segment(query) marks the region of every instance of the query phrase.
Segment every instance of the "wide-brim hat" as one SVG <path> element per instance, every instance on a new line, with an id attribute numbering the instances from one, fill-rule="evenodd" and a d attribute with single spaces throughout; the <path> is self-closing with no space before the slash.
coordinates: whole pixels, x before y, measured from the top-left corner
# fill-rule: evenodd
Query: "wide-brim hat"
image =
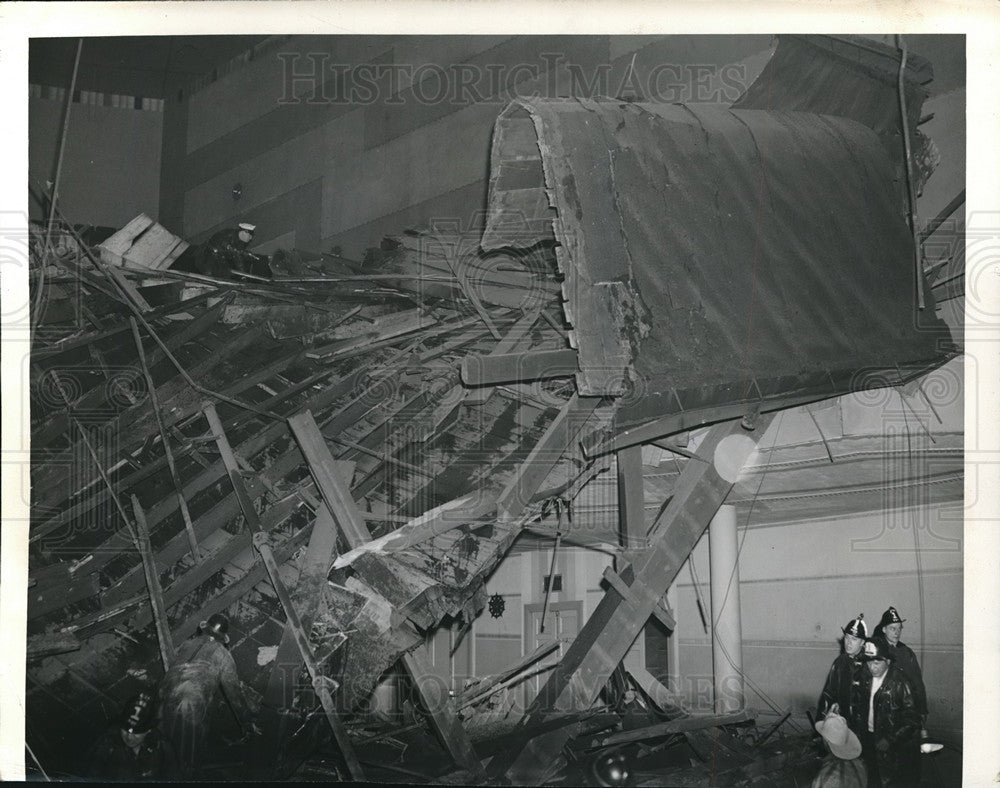
<path id="1" fill-rule="evenodd" d="M 227 633 L 228 627 L 228 620 L 223 616 L 214 613 L 209 619 L 201 621 L 199 627 L 201 632 L 218 637 L 224 644 L 230 643 L 230 638 Z"/>
<path id="2" fill-rule="evenodd" d="M 862 746 L 859 739 L 848 727 L 845 719 L 840 715 L 832 713 L 815 724 L 815 729 L 824 739 L 832 752 L 836 757 L 846 760 L 851 760 L 860 756 L 862 751 Z"/>
<path id="3" fill-rule="evenodd" d="M 251 233 L 255 233 L 255 225 L 251 223 L 243 222 L 238 224 L 238 228 L 243 231 Z"/>

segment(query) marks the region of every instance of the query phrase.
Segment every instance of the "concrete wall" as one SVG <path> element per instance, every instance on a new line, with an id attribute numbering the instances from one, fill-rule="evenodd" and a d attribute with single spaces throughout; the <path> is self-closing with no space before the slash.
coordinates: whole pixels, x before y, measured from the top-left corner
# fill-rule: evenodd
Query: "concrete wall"
<path id="1" fill-rule="evenodd" d="M 73 223 L 112 227 L 121 227 L 140 213 L 159 216 L 159 202 L 162 134 L 164 115 L 163 111 L 74 103 L 70 115 L 60 187 L 60 211 Z M 54 174 L 59 137 L 62 125 L 64 98 L 43 98 L 31 96 L 29 107 L 29 173 L 43 186 Z M 42 218 L 42 208 L 33 199 L 29 202 L 31 219 Z"/>

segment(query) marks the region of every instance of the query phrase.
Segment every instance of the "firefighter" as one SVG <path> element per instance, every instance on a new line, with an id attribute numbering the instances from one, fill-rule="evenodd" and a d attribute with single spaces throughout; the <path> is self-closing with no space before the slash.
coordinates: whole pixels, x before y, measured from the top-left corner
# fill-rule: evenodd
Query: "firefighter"
<path id="1" fill-rule="evenodd" d="M 228 634 L 229 622 L 223 614 L 214 614 L 206 621 L 201 622 L 198 633 L 179 647 L 174 661 L 160 685 L 161 711 L 161 723 L 164 733 L 171 741 L 177 751 L 184 777 L 189 778 L 196 776 L 200 768 L 208 729 L 209 715 L 215 701 L 221 693 L 244 732 L 244 737 L 260 731 L 251 718 L 254 711 L 247 699 L 238 676 L 235 662 L 227 647 L 230 639 Z"/>
<path id="2" fill-rule="evenodd" d="M 187 252 L 172 267 L 179 270 L 190 270 L 208 276 L 224 278 L 229 277 L 232 270 L 263 276 L 270 277 L 271 273 L 267 257 L 254 254 L 248 250 L 255 233 L 255 225 L 248 223 L 241 223 L 236 227 L 225 228 L 213 234 L 208 241 Z"/>
<path id="3" fill-rule="evenodd" d="M 837 712 L 847 720 L 849 725 L 853 725 L 854 711 L 859 702 L 860 686 L 865 677 L 866 669 L 862 649 L 867 636 L 867 628 L 861 612 L 856 619 L 852 619 L 842 630 L 844 651 L 832 662 L 817 708 L 817 716 L 820 720 L 831 711 Z"/>
<path id="4" fill-rule="evenodd" d="M 901 669 L 893 664 L 893 656 L 888 642 L 882 637 L 874 636 L 865 643 L 864 654 L 868 669 L 868 675 L 862 685 L 862 697 L 868 700 L 855 713 L 862 728 L 861 739 L 864 759 L 869 773 L 869 784 L 875 788 L 910 788 L 919 784 L 920 730 L 920 716 L 917 709 L 915 692 L 911 681 Z"/>
<path id="5" fill-rule="evenodd" d="M 177 776 L 177 760 L 172 746 L 155 728 L 155 715 L 154 698 L 150 692 L 141 692 L 124 707 L 119 723 L 102 738 L 93 748 L 89 773 L 92 777 L 110 781 L 135 781 L 168 780 Z"/>
<path id="6" fill-rule="evenodd" d="M 883 636 L 887 642 L 893 659 L 893 664 L 904 672 L 910 680 L 913 686 L 918 711 L 921 716 L 921 728 L 925 728 L 928 711 L 925 686 L 923 681 L 921 669 L 914 653 L 909 647 L 900 640 L 904 619 L 901 618 L 895 607 L 890 606 L 883 614 L 874 634 Z"/>

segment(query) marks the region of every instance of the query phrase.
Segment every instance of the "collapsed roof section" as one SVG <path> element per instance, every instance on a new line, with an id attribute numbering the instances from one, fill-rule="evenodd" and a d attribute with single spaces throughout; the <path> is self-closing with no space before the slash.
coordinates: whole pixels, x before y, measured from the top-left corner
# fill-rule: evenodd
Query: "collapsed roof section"
<path id="1" fill-rule="evenodd" d="M 914 245 L 892 163 L 877 132 L 851 119 L 813 113 L 625 103 L 618 100 L 526 100 L 512 102 L 497 120 L 494 132 L 488 220 L 482 241 L 484 250 L 527 247 L 554 236 L 572 342 L 579 354 L 578 386 L 582 395 L 618 395 L 617 429 L 671 417 L 675 430 L 739 414 L 751 407 L 773 408 L 843 393 L 876 376 L 882 386 L 928 370 L 950 357 L 950 333 L 929 302 L 921 312 L 915 308 Z"/>

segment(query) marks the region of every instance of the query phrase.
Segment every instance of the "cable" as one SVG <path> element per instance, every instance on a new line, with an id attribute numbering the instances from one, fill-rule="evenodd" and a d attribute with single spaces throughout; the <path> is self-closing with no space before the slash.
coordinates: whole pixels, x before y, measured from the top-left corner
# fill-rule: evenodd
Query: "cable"
<path id="1" fill-rule="evenodd" d="M 920 639 L 919 648 L 921 665 L 925 664 L 925 614 L 923 572 L 918 530 L 918 524 L 912 512 L 910 517 L 913 534 L 916 571 L 918 590 L 918 607 L 920 619 Z M 907 432 L 907 454 L 908 470 L 912 475 L 913 465 L 912 447 L 910 445 L 910 434 L 908 418 L 904 409 L 903 416 Z M 903 398 L 901 390 L 899 394 L 902 401 Z"/>

